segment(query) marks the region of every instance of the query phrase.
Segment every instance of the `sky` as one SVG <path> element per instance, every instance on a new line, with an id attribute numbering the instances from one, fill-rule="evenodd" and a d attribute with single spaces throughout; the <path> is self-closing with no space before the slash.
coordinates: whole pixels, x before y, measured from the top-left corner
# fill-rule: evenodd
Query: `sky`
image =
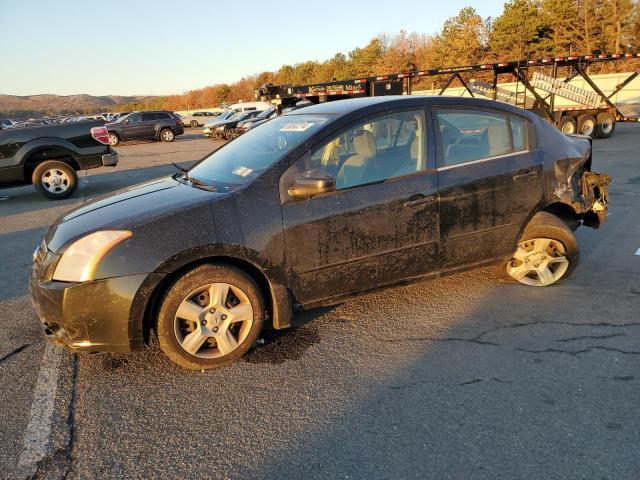
<path id="1" fill-rule="evenodd" d="M 246 75 L 278 69 L 282 65 L 311 60 L 324 60 L 363 45 L 380 33 L 394 34 L 402 30 L 430 34 L 438 32 L 446 18 L 456 15 L 460 9 L 470 4 L 469 0 L 451 0 L 436 2 L 405 0 L 332 1 L 282 0 L 275 2 L 248 0 L 191 0 L 187 1 L 147 0 L 0 0 L 0 94 L 29 95 L 48 93 L 63 95 L 77 94 L 106 95 L 159 95 L 176 94 L 221 82 L 232 82 Z M 482 17 L 499 15 L 504 1 L 475 0 L 472 5 Z"/>

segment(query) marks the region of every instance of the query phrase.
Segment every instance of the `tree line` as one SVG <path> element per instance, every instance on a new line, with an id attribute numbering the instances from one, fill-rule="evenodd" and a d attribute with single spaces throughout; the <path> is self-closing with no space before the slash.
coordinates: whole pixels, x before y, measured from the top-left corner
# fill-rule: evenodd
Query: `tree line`
<path id="1" fill-rule="evenodd" d="M 121 105 L 119 111 L 150 109 L 184 110 L 223 105 L 252 99 L 254 88 L 265 83 L 284 84 L 304 84 L 407 70 L 411 64 L 423 69 L 557 55 L 579 55 L 597 53 L 633 52 L 640 49 L 640 2 L 636 0 L 508 0 L 498 18 L 482 18 L 473 7 L 465 7 L 455 16 L 446 20 L 440 31 L 432 35 L 404 31 L 391 35 L 382 34 L 372 39 L 363 47 L 344 53 L 337 53 L 330 59 L 323 61 L 310 60 L 293 65 L 284 65 L 274 72 L 265 72 L 245 77 L 232 84 L 218 84 L 177 95 L 156 98 L 140 103 Z M 599 69 L 616 68 L 602 64 Z"/>

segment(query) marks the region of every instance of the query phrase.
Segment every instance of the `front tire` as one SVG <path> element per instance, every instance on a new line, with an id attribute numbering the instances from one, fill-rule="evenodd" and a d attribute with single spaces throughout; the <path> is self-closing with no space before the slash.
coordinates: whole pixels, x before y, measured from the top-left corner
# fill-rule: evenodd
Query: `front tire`
<path id="1" fill-rule="evenodd" d="M 117 134 L 113 132 L 109 132 L 109 142 L 110 146 L 114 147 L 120 144 L 120 138 Z"/>
<path id="2" fill-rule="evenodd" d="M 190 123 L 190 126 L 193 128 L 197 128 L 198 126 L 198 122 L 194 120 L 193 119 Z"/>
<path id="3" fill-rule="evenodd" d="M 246 353 L 255 342 L 261 330 L 264 317 L 264 301 L 260 290 L 255 282 L 241 270 L 229 266 L 206 264 L 193 269 L 177 280 L 170 288 L 162 302 L 157 321 L 157 335 L 161 349 L 174 362 L 188 369 L 209 369 L 225 365 L 236 360 Z"/>
<path id="4" fill-rule="evenodd" d="M 40 193 L 49 198 L 57 200 L 67 198 L 75 192 L 78 182 L 78 177 L 76 171 L 68 164 L 62 161 L 50 160 L 42 163 L 37 166 L 32 175 L 32 182 Z"/>
<path id="5" fill-rule="evenodd" d="M 547 212 L 542 211 L 537 213 L 526 227 L 516 250 L 508 262 L 499 266 L 498 274 L 499 278 L 518 282 L 526 285 L 539 287 L 553 285 L 569 277 L 576 267 L 579 259 L 579 249 L 575 235 L 566 223 L 559 218 Z"/>
<path id="6" fill-rule="evenodd" d="M 175 133 L 169 128 L 164 128 L 160 133 L 160 139 L 164 142 L 173 142 L 175 139 Z"/>

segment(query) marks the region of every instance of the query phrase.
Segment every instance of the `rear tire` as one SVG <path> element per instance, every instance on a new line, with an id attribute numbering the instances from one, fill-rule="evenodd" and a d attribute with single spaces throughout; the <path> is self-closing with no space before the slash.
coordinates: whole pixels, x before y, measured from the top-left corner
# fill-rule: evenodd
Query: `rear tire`
<path id="1" fill-rule="evenodd" d="M 613 114 L 609 112 L 605 112 L 598 114 L 597 119 L 596 137 L 602 139 L 611 137 L 614 134 L 616 126 L 616 120 Z"/>
<path id="2" fill-rule="evenodd" d="M 578 133 L 589 136 L 593 139 L 596 135 L 597 125 L 596 117 L 590 114 L 586 114 L 578 117 L 577 126 L 578 124 Z"/>
<path id="3" fill-rule="evenodd" d="M 569 277 L 577 266 L 579 259 L 579 247 L 574 233 L 565 222 L 558 217 L 550 213 L 543 211 L 536 213 L 524 230 L 516 251 L 508 262 L 498 265 L 497 270 L 497 277 L 501 280 L 521 283 L 532 286 L 548 286 L 559 283 Z"/>
<path id="4" fill-rule="evenodd" d="M 197 128 L 199 126 L 197 121 L 193 120 L 190 122 L 190 126 L 193 128 Z"/>
<path id="5" fill-rule="evenodd" d="M 564 134 L 575 134 L 577 131 L 577 123 L 575 118 L 570 116 L 563 116 L 560 121 L 558 125 L 558 129 Z"/>
<path id="6" fill-rule="evenodd" d="M 109 132 L 109 142 L 110 146 L 114 147 L 118 145 L 120 142 L 120 138 L 117 134 L 113 132 Z"/>
<path id="7" fill-rule="evenodd" d="M 175 133 L 170 128 L 166 128 L 161 130 L 160 135 L 160 139 L 164 142 L 173 142 L 175 139 Z"/>
<path id="8" fill-rule="evenodd" d="M 236 360 L 246 353 L 256 341 L 261 330 L 265 312 L 264 301 L 259 287 L 249 276 L 239 269 L 222 265 L 206 264 L 189 271 L 173 283 L 162 301 L 157 321 L 157 334 L 160 346 L 170 360 L 188 369 L 209 369 L 225 365 Z"/>
<path id="9" fill-rule="evenodd" d="M 42 163 L 37 166 L 32 175 L 32 182 L 40 193 L 46 197 L 57 200 L 67 198 L 75 192 L 78 182 L 78 177 L 76 171 L 68 164 L 62 161 L 50 160 Z"/>

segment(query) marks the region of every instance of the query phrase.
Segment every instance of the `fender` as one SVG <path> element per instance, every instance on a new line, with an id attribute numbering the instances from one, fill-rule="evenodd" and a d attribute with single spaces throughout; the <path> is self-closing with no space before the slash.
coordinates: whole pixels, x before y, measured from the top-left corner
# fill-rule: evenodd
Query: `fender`
<path id="1" fill-rule="evenodd" d="M 267 263 L 259 253 L 236 244 L 212 244 L 210 245 L 203 245 L 180 252 L 158 266 L 152 274 L 160 274 L 165 276 L 165 280 L 159 284 L 156 290 L 160 293 L 169 282 L 181 271 L 211 260 L 215 260 L 237 266 L 251 274 L 264 292 L 269 294 L 265 300 L 270 308 L 272 315 L 272 321 L 274 329 L 282 329 L 290 327 L 293 316 L 293 300 L 287 285 L 287 275 L 281 268 Z"/>
<path id="2" fill-rule="evenodd" d="M 14 156 L 16 166 L 20 165 L 23 166 L 30 155 L 40 150 L 50 148 L 54 148 L 62 151 L 72 157 L 77 161 L 76 158 L 79 154 L 77 147 L 67 140 L 61 138 L 51 137 L 42 137 L 29 141 L 20 147 Z M 102 147 L 98 147 L 98 151 L 102 149 Z"/>

